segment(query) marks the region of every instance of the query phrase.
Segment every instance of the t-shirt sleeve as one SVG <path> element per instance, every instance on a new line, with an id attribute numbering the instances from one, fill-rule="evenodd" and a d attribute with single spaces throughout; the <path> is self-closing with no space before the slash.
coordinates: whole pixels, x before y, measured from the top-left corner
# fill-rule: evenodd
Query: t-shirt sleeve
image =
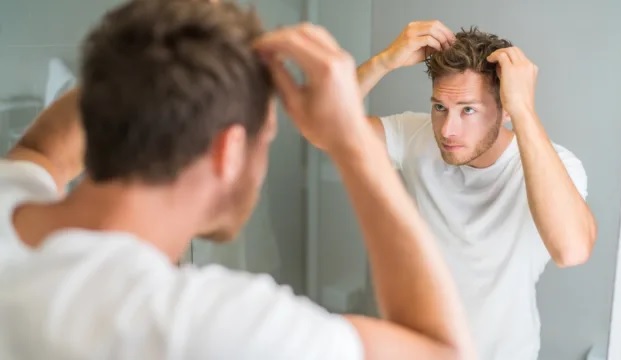
<path id="1" fill-rule="evenodd" d="M 558 154 L 575 186 L 577 190 L 585 200 L 588 196 L 587 175 L 582 163 L 573 153 L 566 149 L 559 147 L 557 147 Z"/>
<path id="2" fill-rule="evenodd" d="M 14 232 L 12 220 L 14 209 L 22 203 L 31 201 L 38 202 L 43 202 L 55 200 L 58 196 L 56 186 L 52 177 L 45 169 L 33 163 L 25 161 L 15 161 L 4 159 L 0 159 L 0 261 L 7 259 L 13 259 L 24 253 L 25 246 L 18 240 L 17 236 Z"/>
<path id="3" fill-rule="evenodd" d="M 340 315 L 332 314 L 303 297 L 295 296 L 289 287 L 277 285 L 268 275 L 255 275 L 239 272 L 234 272 L 218 266 L 210 266 L 202 270 L 185 288 L 192 298 L 187 309 L 190 313 L 183 316 L 191 322 L 188 345 L 183 358 L 236 359 L 270 359 L 275 360 L 308 359 L 363 360 L 362 344 L 354 327 Z"/>
<path id="4" fill-rule="evenodd" d="M 18 188 L 26 192 L 31 193 L 34 197 L 41 196 L 46 198 L 53 194 L 57 193 L 56 185 L 51 175 L 42 167 L 34 163 L 26 161 L 16 161 L 5 159 L 0 159 L 0 187 L 3 191 L 13 188 Z"/>
<path id="5" fill-rule="evenodd" d="M 44 169 L 38 165 L 27 161 L 16 161 L 4 159 L 0 159 L 0 263 L 10 259 L 18 259 L 21 255 L 25 254 L 25 246 L 18 239 L 13 229 L 13 212 L 15 208 L 22 203 L 30 201 L 51 201 L 57 198 L 58 194 L 54 180 L 50 174 Z"/>
<path id="6" fill-rule="evenodd" d="M 389 156 L 394 165 L 398 168 L 401 168 L 406 154 L 406 150 L 409 142 L 416 134 L 429 120 L 429 115 L 424 113 L 408 112 L 382 117 L 380 119 L 384 129 L 386 143 Z"/>
<path id="7" fill-rule="evenodd" d="M 588 195 L 587 182 L 587 175 L 581 161 L 570 151 L 560 146 L 554 145 L 558 155 L 565 167 L 578 192 L 579 192 L 583 199 L 586 199 Z M 537 271 L 541 274 L 551 257 L 542 239 L 538 238 L 535 245 L 537 255 L 536 260 Z"/>

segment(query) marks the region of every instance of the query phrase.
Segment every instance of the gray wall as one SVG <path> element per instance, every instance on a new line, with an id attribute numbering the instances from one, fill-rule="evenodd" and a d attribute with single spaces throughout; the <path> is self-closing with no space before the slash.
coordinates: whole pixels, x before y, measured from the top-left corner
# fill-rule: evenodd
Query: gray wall
<path id="1" fill-rule="evenodd" d="M 372 47 L 375 52 L 383 49 L 408 22 L 418 19 L 439 19 L 454 30 L 476 24 L 483 30 L 498 34 L 511 40 L 525 52 L 540 68 L 537 92 L 537 106 L 538 112 L 552 140 L 572 150 L 583 162 L 589 178 L 589 203 L 599 223 L 599 237 L 589 264 L 573 269 L 559 270 L 550 264 L 540 282 L 538 300 L 542 318 L 542 349 L 540 358 L 547 360 L 581 360 L 591 344 L 606 341 L 610 318 L 613 275 L 618 236 L 619 206 L 621 195 L 621 163 L 618 159 L 621 152 L 621 120 L 617 106 L 621 92 L 621 28 L 618 24 L 621 2 L 610 0 L 576 1 L 556 0 L 539 1 L 473 0 L 463 2 L 446 0 L 384 0 L 373 2 L 372 33 Z M 423 65 L 395 72 L 384 79 L 371 95 L 371 113 L 382 115 L 409 110 L 428 111 L 431 86 L 423 71 Z"/>
<path id="2" fill-rule="evenodd" d="M 267 179 L 269 191 L 271 221 L 279 248 L 281 268 L 277 278 L 282 283 L 291 285 L 296 293 L 300 294 L 304 292 L 305 286 L 305 239 L 306 235 L 305 218 L 305 175 L 304 164 L 306 144 L 297 130 L 279 106 L 278 113 L 278 134 L 270 150 L 270 165 Z M 250 2 L 255 5 L 267 28 L 271 28 L 300 22 L 304 14 L 304 0 L 255 0 Z"/>
<path id="3" fill-rule="evenodd" d="M 48 62 L 53 57 L 57 57 L 64 61 L 74 72 L 79 49 L 79 42 L 88 29 L 105 9 L 117 4 L 120 0 L 85 1 L 77 0 L 66 0 L 59 4 L 55 1 L 35 0 L 0 0 L 0 104 L 13 103 L 18 99 L 41 103 L 18 110 L 0 111 L 0 155 L 4 154 L 41 109 L 48 72 Z"/>
<path id="4" fill-rule="evenodd" d="M 367 283 L 366 275 L 367 269 L 366 256 L 359 229 L 346 193 L 336 171 L 327 157 L 315 150 L 311 150 L 309 170 L 312 174 L 309 193 L 311 226 L 310 248 L 316 250 L 309 253 L 308 269 L 311 280 L 309 286 L 311 297 L 332 311 L 343 312 L 362 311 L 363 292 Z M 327 28 L 342 46 L 350 52 L 358 62 L 366 60 L 371 54 L 370 40 L 371 20 L 371 0 L 308 0 L 311 7 L 310 20 Z"/>
<path id="5" fill-rule="evenodd" d="M 103 13 L 107 9 L 122 2 L 119 0 L 104 0 L 94 1 L 72 0 L 57 1 L 35 0 L 1 0 L 0 5 L 0 98 L 4 98 L 16 96 L 43 96 L 45 83 L 47 79 L 47 63 L 51 57 L 58 57 L 65 61 L 74 69 L 77 60 L 79 43 L 88 30 Z"/>

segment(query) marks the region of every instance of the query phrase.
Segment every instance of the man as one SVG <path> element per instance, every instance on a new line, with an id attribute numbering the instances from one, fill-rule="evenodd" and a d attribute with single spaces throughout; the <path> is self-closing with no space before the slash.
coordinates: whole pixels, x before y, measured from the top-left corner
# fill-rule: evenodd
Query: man
<path id="1" fill-rule="evenodd" d="M 536 359 L 539 349 L 539 317 L 536 305 L 535 284 L 550 258 L 560 267 L 579 265 L 588 259 L 596 237 L 596 223 L 584 199 L 587 194 L 587 178 L 580 161 L 568 150 L 550 142 L 535 110 L 534 98 L 537 68 L 520 50 L 507 41 L 474 28 L 454 34 L 439 21 L 410 23 L 389 47 L 358 68 L 358 76 L 362 93 L 366 94 L 384 75 L 393 70 L 425 61 L 433 87 L 431 114 L 408 112 L 390 116 L 370 118 L 372 125 L 385 144 L 392 161 L 401 171 L 408 189 L 435 235 L 456 281 L 468 315 L 479 355 L 486 360 Z M 513 130 L 503 127 L 510 120 Z"/>
<path id="2" fill-rule="evenodd" d="M 436 359 L 474 359 L 457 293 L 429 233 L 397 177 L 364 115 L 353 61 L 326 31 L 311 25 L 296 26 L 263 35 L 255 16 L 227 3 L 186 0 L 133 1 L 107 14 L 84 43 L 81 85 L 47 109 L 0 165 L 1 244 L 13 254 L 0 260 L 0 358 L 5 359 L 383 359 L 415 358 Z M 346 185 L 365 235 L 384 320 L 331 314 L 266 277 L 231 271 L 217 266 L 178 269 L 174 266 L 196 233 L 222 241 L 233 238 L 250 214 L 266 171 L 269 145 L 276 133 L 275 107 L 272 91 L 272 77 L 284 105 L 304 136 L 334 159 Z M 309 82 L 297 86 L 280 61 L 288 58 L 300 66 Z M 86 178 L 65 198 L 61 191 L 81 170 L 84 153 Z"/>

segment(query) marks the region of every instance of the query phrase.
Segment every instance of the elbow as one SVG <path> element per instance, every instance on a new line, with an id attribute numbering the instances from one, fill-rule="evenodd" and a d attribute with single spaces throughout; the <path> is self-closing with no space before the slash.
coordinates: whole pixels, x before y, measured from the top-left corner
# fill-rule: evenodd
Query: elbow
<path id="1" fill-rule="evenodd" d="M 577 231 L 572 235 L 571 235 L 562 242 L 568 245 L 559 250 L 552 258 L 556 265 L 560 268 L 566 268 L 581 265 L 587 262 L 591 255 L 597 236 L 597 226 L 595 221 L 591 214 L 586 225 L 582 231 Z"/>
<path id="2" fill-rule="evenodd" d="M 581 265 L 587 262 L 590 257 L 590 250 L 573 250 L 571 251 L 564 251 L 560 254 L 552 258 L 558 268 L 567 268 Z"/>
<path id="3" fill-rule="evenodd" d="M 552 257 L 556 265 L 560 268 L 565 268 L 577 266 L 584 264 L 588 261 L 591 255 L 596 236 L 595 233 L 588 237 L 583 237 L 574 243 L 574 245 L 558 251 L 556 255 Z"/>
<path id="4" fill-rule="evenodd" d="M 459 347 L 453 346 L 448 349 L 443 359 L 450 360 L 476 360 L 475 352 L 472 347 L 464 346 Z"/>

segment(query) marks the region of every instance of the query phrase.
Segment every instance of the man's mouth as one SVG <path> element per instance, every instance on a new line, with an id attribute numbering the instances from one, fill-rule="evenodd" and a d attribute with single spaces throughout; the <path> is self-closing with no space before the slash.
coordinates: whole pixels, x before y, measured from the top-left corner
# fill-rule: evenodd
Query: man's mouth
<path id="1" fill-rule="evenodd" d="M 457 151 L 463 148 L 465 146 L 460 145 L 450 144 L 442 144 L 442 148 L 446 151 L 451 152 Z"/>

